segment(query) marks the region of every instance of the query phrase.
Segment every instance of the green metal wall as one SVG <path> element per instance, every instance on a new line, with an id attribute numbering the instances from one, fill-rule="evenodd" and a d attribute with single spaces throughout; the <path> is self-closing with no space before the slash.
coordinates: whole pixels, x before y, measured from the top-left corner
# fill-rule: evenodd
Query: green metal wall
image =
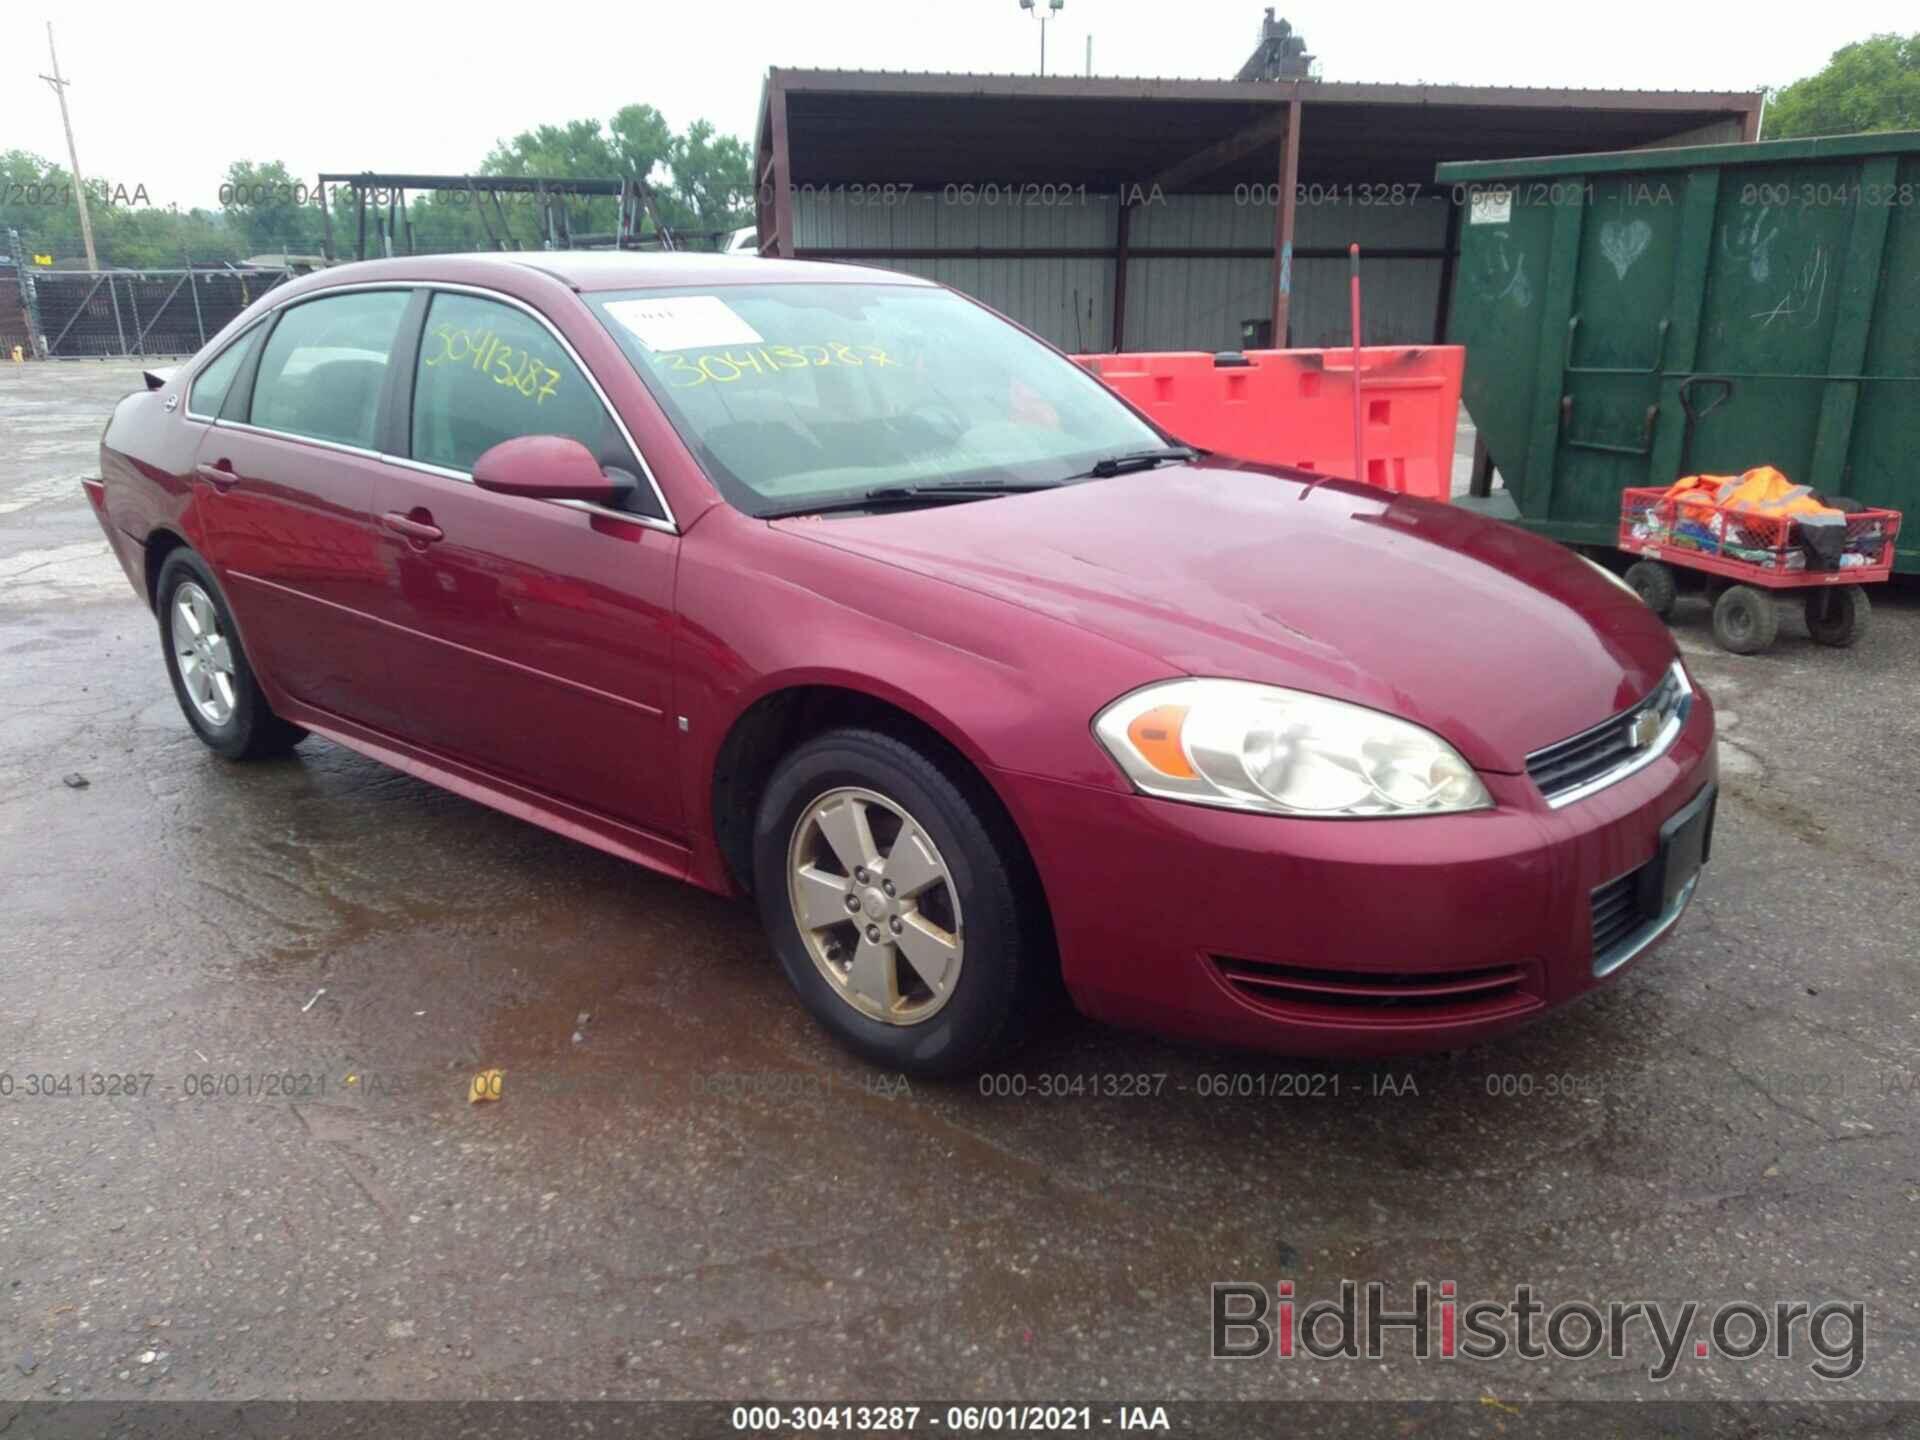
<path id="1" fill-rule="evenodd" d="M 1730 473 L 1772 463 L 1799 483 L 1907 512 L 1897 568 L 1920 572 L 1920 131 L 1891 134 L 1440 166 L 1436 178 L 1465 202 L 1447 338 L 1468 348 L 1463 398 L 1527 524 L 1563 540 L 1608 544 L 1614 534 L 1621 489 L 1666 483 L 1686 472 Z"/>

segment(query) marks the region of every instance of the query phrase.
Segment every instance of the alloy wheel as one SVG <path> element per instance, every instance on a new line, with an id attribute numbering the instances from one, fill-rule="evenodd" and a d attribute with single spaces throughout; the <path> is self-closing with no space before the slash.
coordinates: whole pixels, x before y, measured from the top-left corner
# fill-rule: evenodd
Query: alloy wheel
<path id="1" fill-rule="evenodd" d="M 191 580 L 182 582 L 174 592 L 169 619 L 169 635 L 184 688 L 200 716 L 211 726 L 223 726 L 231 719 L 236 701 L 233 648 L 222 628 L 218 612 L 204 589 Z"/>
<path id="2" fill-rule="evenodd" d="M 921 1023 L 942 1008 L 953 995 L 963 961 L 960 904 L 950 870 L 926 831 L 903 808 L 872 790 L 839 787 L 816 798 L 799 817 L 789 844 L 788 887 L 793 917 L 811 959 L 842 1001 L 869 1018 L 900 1026 Z"/>

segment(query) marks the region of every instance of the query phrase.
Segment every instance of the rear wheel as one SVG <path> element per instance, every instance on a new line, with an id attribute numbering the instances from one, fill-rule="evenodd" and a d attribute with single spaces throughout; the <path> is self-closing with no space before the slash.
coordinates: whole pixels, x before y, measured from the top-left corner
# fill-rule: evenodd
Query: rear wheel
<path id="1" fill-rule="evenodd" d="M 1725 590 L 1713 606 L 1712 625 L 1715 640 L 1724 649 L 1736 654 L 1749 655 L 1765 650 L 1773 644 L 1777 631 L 1778 619 L 1772 596 L 1763 589 L 1736 583 Z"/>
<path id="2" fill-rule="evenodd" d="M 254 676 L 221 589 L 203 559 L 185 548 L 173 551 L 164 562 L 157 582 L 158 620 L 167 669 L 183 714 L 200 739 L 211 749 L 229 759 L 248 759 L 287 753 L 308 733 L 273 713 Z"/>
<path id="3" fill-rule="evenodd" d="M 1637 592 L 1653 613 L 1664 619 L 1671 614 L 1677 595 L 1677 583 L 1672 568 L 1662 562 L 1650 560 L 1640 560 L 1632 564 L 1624 574 L 1625 582 Z"/>
<path id="4" fill-rule="evenodd" d="M 1867 632 L 1871 613 L 1870 601 L 1863 587 L 1856 584 L 1808 590 L 1805 605 L 1805 618 L 1810 635 L 1817 643 L 1838 647 L 1850 647 Z"/>
<path id="5" fill-rule="evenodd" d="M 1024 895 L 1014 859 L 1019 842 L 995 807 L 918 750 L 887 734 L 851 729 L 831 731 L 801 746 L 776 769 L 760 805 L 754 837 L 755 889 L 763 925 L 789 979 L 814 1017 L 844 1045 L 877 1064 L 918 1076 L 974 1071 L 1010 1042 L 1035 1000 L 1046 951 L 1046 927 Z"/>

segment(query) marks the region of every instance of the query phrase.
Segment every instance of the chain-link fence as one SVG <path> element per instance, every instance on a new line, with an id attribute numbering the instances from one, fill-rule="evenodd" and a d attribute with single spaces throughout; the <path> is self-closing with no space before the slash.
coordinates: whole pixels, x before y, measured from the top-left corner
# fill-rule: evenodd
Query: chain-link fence
<path id="1" fill-rule="evenodd" d="M 291 277 L 285 269 L 252 268 L 61 271 L 23 267 L 12 276 L 0 275 L 0 359 L 18 344 L 29 357 L 47 358 L 172 356 L 192 354 L 255 299 Z"/>
<path id="2" fill-rule="evenodd" d="M 11 274 L 0 273 L 0 360 L 6 360 L 16 349 L 24 356 L 36 353 L 27 326 L 26 314 L 18 285 L 11 283 Z"/>

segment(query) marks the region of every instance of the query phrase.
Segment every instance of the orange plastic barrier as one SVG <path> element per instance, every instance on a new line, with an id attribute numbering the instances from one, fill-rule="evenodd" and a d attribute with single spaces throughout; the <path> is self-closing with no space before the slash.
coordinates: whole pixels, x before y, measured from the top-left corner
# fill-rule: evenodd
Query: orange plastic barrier
<path id="1" fill-rule="evenodd" d="M 1244 351 L 1245 365 L 1222 364 L 1205 352 L 1131 353 L 1077 356 L 1076 361 L 1178 438 L 1229 456 L 1303 468 L 1338 477 L 1354 476 L 1351 349 Z M 1365 421 L 1366 484 L 1389 491 L 1444 501 L 1449 499 L 1464 360 L 1463 346 L 1363 347 L 1360 391 Z"/>

